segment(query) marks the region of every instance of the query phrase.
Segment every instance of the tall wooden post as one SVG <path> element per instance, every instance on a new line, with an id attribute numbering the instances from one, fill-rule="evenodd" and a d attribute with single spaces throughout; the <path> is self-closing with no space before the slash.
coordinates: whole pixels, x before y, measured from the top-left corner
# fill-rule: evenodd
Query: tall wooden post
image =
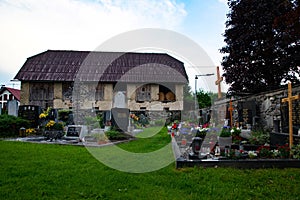
<path id="1" fill-rule="evenodd" d="M 232 129 L 233 126 L 233 109 L 234 111 L 232 104 L 232 100 L 230 100 L 229 106 L 228 110 L 230 114 L 230 125 Z"/>
<path id="2" fill-rule="evenodd" d="M 217 66 L 217 80 L 215 82 L 216 85 L 218 85 L 218 98 L 219 100 L 222 96 L 221 89 L 221 82 L 223 81 L 223 77 L 220 76 L 219 66 Z"/>
<path id="3" fill-rule="evenodd" d="M 284 102 L 288 102 L 289 118 L 289 147 L 292 148 L 293 144 L 293 128 L 292 111 L 292 101 L 295 100 L 300 99 L 300 94 L 293 96 L 292 95 L 292 87 L 290 81 L 288 84 L 288 96 L 287 98 L 283 98 L 282 100 L 283 104 Z"/>

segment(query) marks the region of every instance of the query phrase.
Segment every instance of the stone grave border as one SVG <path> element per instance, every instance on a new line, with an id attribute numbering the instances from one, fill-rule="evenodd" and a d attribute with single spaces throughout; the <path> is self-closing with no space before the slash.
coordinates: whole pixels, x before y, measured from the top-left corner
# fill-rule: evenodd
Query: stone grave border
<path id="1" fill-rule="evenodd" d="M 244 169 L 251 169 L 270 168 L 300 168 L 300 160 L 296 159 L 250 159 L 230 160 L 226 159 L 226 160 L 209 159 L 195 160 L 186 160 L 182 158 L 178 158 L 176 161 L 176 168 L 193 167 L 197 166 L 198 167 L 216 167 L 214 168 L 221 167 L 230 167 Z"/>

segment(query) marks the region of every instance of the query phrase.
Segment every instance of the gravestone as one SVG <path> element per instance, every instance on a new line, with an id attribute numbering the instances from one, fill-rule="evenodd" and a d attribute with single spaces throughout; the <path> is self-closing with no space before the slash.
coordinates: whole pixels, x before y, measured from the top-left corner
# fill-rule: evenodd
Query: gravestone
<path id="1" fill-rule="evenodd" d="M 112 108 L 112 125 L 116 127 L 116 128 L 121 130 L 125 132 L 126 132 L 129 125 L 129 116 L 130 110 L 126 108 Z"/>
<path id="2" fill-rule="evenodd" d="M 19 106 L 18 116 L 29 121 L 31 125 L 32 128 L 36 128 L 39 124 L 40 123 L 39 116 L 40 115 L 42 111 L 40 106 L 26 105 L 22 105 L 24 106 Z"/>
<path id="3" fill-rule="evenodd" d="M 104 121 L 104 125 L 106 126 L 110 126 L 111 120 L 111 111 L 104 111 L 104 117 L 103 115 Z"/>
<path id="4" fill-rule="evenodd" d="M 83 137 L 87 135 L 88 131 L 87 126 L 83 125 L 68 125 L 67 127 L 66 136 L 67 138 L 71 138 L 80 139 L 80 141 Z"/>
<path id="5" fill-rule="evenodd" d="M 256 105 L 255 100 L 251 100 L 249 101 L 242 101 L 238 102 L 238 111 L 239 121 L 243 128 L 247 128 L 247 124 L 253 125 L 253 119 L 256 115 Z"/>
<path id="6" fill-rule="evenodd" d="M 58 114 L 57 109 L 54 109 L 52 108 L 49 113 L 48 118 L 51 120 L 57 121 L 58 117 Z"/>
<path id="7" fill-rule="evenodd" d="M 292 102 L 292 120 L 293 130 L 293 134 L 298 134 L 298 130 L 300 127 L 300 100 L 296 100 Z M 287 133 L 289 132 L 289 119 L 288 104 L 286 103 L 281 103 L 281 118 L 282 132 Z"/>
<path id="8" fill-rule="evenodd" d="M 17 118 L 18 114 L 18 104 L 17 100 L 10 100 L 7 102 L 8 106 L 8 115 L 16 116 Z"/>
<path id="9" fill-rule="evenodd" d="M 116 108 L 124 108 L 128 107 L 126 105 L 126 98 L 125 94 L 121 91 L 119 91 L 115 94 L 114 99 L 114 103 L 113 107 Z"/>

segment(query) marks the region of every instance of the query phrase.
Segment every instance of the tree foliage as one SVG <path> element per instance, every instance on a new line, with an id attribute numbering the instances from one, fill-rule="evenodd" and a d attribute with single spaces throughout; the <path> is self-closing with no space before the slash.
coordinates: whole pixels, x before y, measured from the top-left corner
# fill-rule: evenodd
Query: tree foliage
<path id="1" fill-rule="evenodd" d="M 193 94 L 193 92 L 191 92 L 191 88 L 188 83 L 186 83 L 183 89 L 184 105 L 184 109 L 186 110 L 190 110 L 194 109 L 195 100 Z"/>
<path id="2" fill-rule="evenodd" d="M 210 107 L 212 105 L 211 100 L 211 98 L 210 93 L 206 92 L 204 92 L 204 91 L 200 89 L 196 94 L 198 102 L 199 109 Z"/>
<path id="3" fill-rule="evenodd" d="M 299 23 L 300 17 L 299 4 L 298 0 L 272 0 L 268 1 L 264 0 L 228 0 L 228 4 L 230 11 L 227 16 L 226 29 L 224 35 L 225 41 L 227 45 L 220 49 L 221 53 L 225 54 L 222 61 L 226 83 L 230 84 L 229 93 L 240 95 L 259 92 L 279 88 L 283 82 L 290 81 L 293 83 L 299 83 L 300 61 L 300 27 Z"/>

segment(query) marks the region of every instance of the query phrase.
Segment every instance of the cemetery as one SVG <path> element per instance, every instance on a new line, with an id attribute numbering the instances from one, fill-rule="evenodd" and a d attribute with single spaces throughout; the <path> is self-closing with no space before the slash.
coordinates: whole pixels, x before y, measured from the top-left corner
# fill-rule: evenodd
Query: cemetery
<path id="1" fill-rule="evenodd" d="M 300 165 L 300 0 L 240 0 L 190 1 L 179 0 L 151 1 L 96 1 L 70 0 L 66 1 L 48 1 L 41 4 L 37 1 L 5 1 L 0 3 L 4 24 L 2 41 L 0 99 L 0 199 L 300 199 Z M 93 50 L 89 49 L 98 41 L 103 42 Z"/>
<path id="2" fill-rule="evenodd" d="M 290 84 L 287 89 L 278 90 L 237 99 L 221 99 L 217 101 L 209 108 L 201 110 L 199 118 L 195 121 L 190 119 L 184 121 L 185 116 L 181 116 L 179 112 L 174 112 L 171 119 L 168 112 L 130 111 L 124 108 L 113 108 L 111 112 L 111 124 L 104 123 L 110 113 L 99 112 L 93 117 L 89 116 L 84 119 L 85 124 L 75 126 L 72 111 L 49 108 L 43 109 L 39 106 L 21 105 L 18 109 L 18 115 L 22 118 L 28 120 L 29 125 L 24 125 L 28 128 L 20 128 L 18 141 L 54 144 L 66 144 L 84 146 L 99 146 L 115 144 L 124 141 L 130 141 L 135 140 L 137 136 L 147 130 L 156 130 L 150 128 L 168 126 L 168 132 L 172 139 L 173 151 L 176 161 L 176 168 L 190 167 L 194 166 L 211 167 L 261 168 L 300 168 L 299 106 L 298 99 L 300 90 L 299 86 L 292 89 Z M 292 124 L 292 129 L 288 129 L 290 123 Z M 288 121 L 292 114 L 292 122 Z M 118 129 L 110 130 L 112 126 Z M 290 112 L 288 106 L 292 107 Z M 290 100 L 290 104 L 286 103 Z"/>
<path id="3" fill-rule="evenodd" d="M 178 153 L 176 163 L 178 168 L 189 166 L 203 166 L 207 167 L 228 166 L 242 168 L 270 168 L 277 167 L 281 168 L 292 167 L 299 167 L 300 132 L 299 125 L 299 97 L 300 87 L 295 87 L 293 91 L 290 83 L 287 89 L 283 89 L 232 100 L 221 99 L 212 106 L 211 126 L 209 127 L 193 124 L 181 123 L 178 130 L 170 130 L 173 134 L 175 138 Z M 224 125 L 214 126 L 223 122 Z M 209 113 L 205 109 L 202 113 Z"/>
<path id="4" fill-rule="evenodd" d="M 183 63 L 165 54 L 142 54 L 130 53 L 114 55 L 114 53 L 70 51 L 55 51 L 49 50 L 27 59 L 15 78 L 22 82 L 20 105 L 14 100 L 8 102 L 8 113 L 26 120 L 29 124 L 19 127 L 19 136 L 18 141 L 54 144 L 66 144 L 84 146 L 99 146 L 116 144 L 120 142 L 136 140 L 148 131 L 168 126 L 168 131 L 172 139 L 173 152 L 176 159 L 176 168 L 198 166 L 209 167 L 226 166 L 241 168 L 273 168 L 300 167 L 300 124 L 299 99 L 300 87 L 296 85 L 293 89 L 290 83 L 286 88 L 246 96 L 222 97 L 220 85 L 223 79 L 217 66 L 217 73 L 218 99 L 208 108 L 186 111 L 183 107 L 183 87 L 187 79 Z M 168 82 L 162 83 L 163 78 L 158 71 L 162 74 L 166 73 L 165 69 L 158 66 L 149 66 L 158 69 L 155 78 L 144 68 L 134 73 L 143 76 L 150 84 L 138 82 L 131 76 L 124 78 L 116 68 L 124 64 L 124 60 L 140 56 L 157 62 L 163 63 L 172 61 L 176 72 L 168 71 L 175 78 L 180 77 L 177 82 Z M 120 56 L 103 72 L 99 72 L 100 61 L 104 58 L 114 58 Z M 85 73 L 74 76 L 83 62 Z M 69 70 L 70 76 L 61 77 L 60 74 L 65 70 Z M 143 63 L 143 60 L 135 61 L 131 68 Z M 43 66 L 47 66 L 49 75 L 45 75 Z M 56 69 L 56 63 L 61 63 L 60 71 Z M 73 63 L 73 68 L 69 69 L 69 63 Z M 106 74 L 114 74 L 113 78 Z"/>

